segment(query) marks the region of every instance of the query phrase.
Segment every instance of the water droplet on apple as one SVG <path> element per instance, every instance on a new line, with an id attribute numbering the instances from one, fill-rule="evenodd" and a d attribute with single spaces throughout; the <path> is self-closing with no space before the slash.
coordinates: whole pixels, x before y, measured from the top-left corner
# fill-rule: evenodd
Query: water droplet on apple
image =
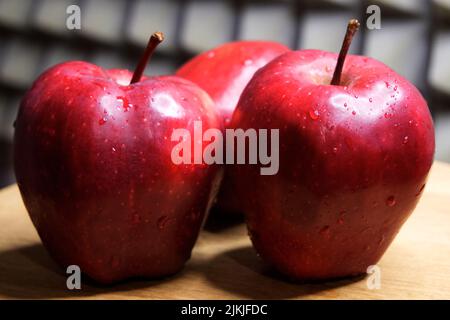
<path id="1" fill-rule="evenodd" d="M 170 217 L 163 215 L 165 216 L 162 216 L 158 219 L 157 224 L 157 225 L 160 230 L 164 229 L 170 219 L 168 218 Z"/>
<path id="2" fill-rule="evenodd" d="M 397 86 L 394 86 L 394 91 L 397 91 Z"/>
<path id="3" fill-rule="evenodd" d="M 385 81 L 386 88 L 390 88 L 390 83 L 387 81 Z"/>
<path id="4" fill-rule="evenodd" d="M 333 149 L 332 149 L 334 154 L 337 154 L 338 150 L 338 148 L 337 147 L 333 147 Z"/>
<path id="5" fill-rule="evenodd" d="M 201 215 L 197 212 L 191 212 L 190 217 L 192 221 L 196 221 L 200 216 Z"/>
<path id="6" fill-rule="evenodd" d="M 403 139 L 403 144 L 407 144 L 409 140 L 409 137 L 407 136 L 406 135 Z"/>
<path id="7" fill-rule="evenodd" d="M 123 96 L 118 96 L 116 97 L 119 104 L 120 105 L 118 106 L 123 108 L 125 112 L 128 111 L 129 108 L 133 106 L 129 103 L 127 98 Z"/>
<path id="8" fill-rule="evenodd" d="M 356 111 L 352 111 L 352 115 L 356 115 Z"/>
<path id="9" fill-rule="evenodd" d="M 345 220 L 344 220 L 346 212 L 347 211 L 342 211 L 339 213 L 338 224 L 342 225 L 343 223 L 344 225 Z"/>
<path id="10" fill-rule="evenodd" d="M 390 207 L 392 207 L 396 205 L 396 200 L 394 196 L 392 195 L 393 196 L 389 196 L 386 200 L 386 205 Z"/>
<path id="11" fill-rule="evenodd" d="M 329 237 L 330 235 L 330 228 L 327 224 L 326 226 L 322 227 L 319 232 L 322 236 Z"/>
<path id="12" fill-rule="evenodd" d="M 132 222 L 136 224 L 140 222 L 141 220 L 141 218 L 139 214 L 135 213 L 136 214 L 133 214 L 132 218 Z"/>
<path id="13" fill-rule="evenodd" d="M 107 122 L 107 118 L 103 117 L 104 118 L 99 119 L 99 125 L 103 125 Z"/>
<path id="14" fill-rule="evenodd" d="M 115 152 L 116 152 L 116 151 L 115 147 L 112 147 L 112 151 Z"/>
<path id="15" fill-rule="evenodd" d="M 369 101 L 371 104 L 373 101 L 373 100 L 370 96 Z"/>
<path id="16" fill-rule="evenodd" d="M 311 109 L 310 111 L 309 109 L 309 115 L 312 120 L 317 120 L 319 117 L 319 112 L 320 111 Z"/>
<path id="17" fill-rule="evenodd" d="M 347 103 L 344 103 L 344 107 L 347 107 Z"/>

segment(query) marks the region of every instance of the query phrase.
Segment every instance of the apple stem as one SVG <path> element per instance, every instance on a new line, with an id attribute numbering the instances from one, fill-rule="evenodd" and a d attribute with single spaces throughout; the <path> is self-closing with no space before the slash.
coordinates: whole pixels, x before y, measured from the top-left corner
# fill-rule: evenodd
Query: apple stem
<path id="1" fill-rule="evenodd" d="M 331 85 L 340 85 L 341 76 L 345 60 L 354 35 L 358 29 L 360 25 L 359 21 L 356 19 L 351 19 L 348 24 L 345 36 L 342 45 L 337 62 L 332 79 Z"/>
<path id="2" fill-rule="evenodd" d="M 156 47 L 164 40 L 164 36 L 162 32 L 156 32 L 151 35 L 146 48 L 136 67 L 131 80 L 130 83 L 131 84 L 138 82 L 139 82 L 143 74 L 144 70 Z"/>

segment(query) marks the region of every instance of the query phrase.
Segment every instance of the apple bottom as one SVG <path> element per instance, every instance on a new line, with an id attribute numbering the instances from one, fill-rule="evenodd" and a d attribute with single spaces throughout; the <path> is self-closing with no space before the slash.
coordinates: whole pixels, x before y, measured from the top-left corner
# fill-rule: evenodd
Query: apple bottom
<path id="1" fill-rule="evenodd" d="M 266 195 L 263 205 L 257 205 L 259 201 L 249 200 L 250 207 L 245 207 L 249 234 L 256 250 L 264 261 L 292 280 L 302 281 L 326 280 L 366 274 L 368 267 L 377 263 L 415 207 L 420 197 L 417 191 L 426 181 L 419 181 L 412 186 L 399 188 L 403 192 L 397 192 L 396 203 L 385 201 L 386 190 L 382 187 L 374 187 L 350 194 L 339 194 L 325 198 L 315 196 L 305 190 L 289 194 L 281 202 L 274 199 L 284 190 L 268 182 L 266 188 L 259 186 L 259 192 Z M 291 208 L 307 208 L 303 213 Z"/>
<path id="2" fill-rule="evenodd" d="M 185 177 L 187 188 L 178 186 L 177 191 L 177 204 L 174 203 L 174 195 L 164 192 L 149 192 L 142 186 L 137 185 L 133 191 L 135 211 L 124 211 L 123 208 L 128 206 L 123 197 L 112 196 L 110 191 L 91 190 L 90 196 L 72 198 L 66 188 L 62 188 L 59 202 L 41 193 L 37 196 L 29 196 L 27 188 L 21 188 L 26 206 L 37 229 L 42 242 L 51 255 L 64 269 L 71 264 L 79 266 L 83 274 L 100 283 L 107 284 L 133 277 L 148 278 L 157 278 L 174 274 L 183 268 L 184 264 L 189 258 L 209 206 L 208 201 L 218 189 L 220 177 L 213 168 L 192 171 L 197 177 Z M 201 191 L 193 195 L 190 191 L 189 180 L 196 181 Z M 187 206 L 192 209 L 184 215 L 178 213 L 186 211 Z M 162 186 L 165 182 L 161 180 L 158 185 Z M 128 199 L 130 193 L 125 194 Z M 45 215 L 39 214 L 45 211 Z"/>

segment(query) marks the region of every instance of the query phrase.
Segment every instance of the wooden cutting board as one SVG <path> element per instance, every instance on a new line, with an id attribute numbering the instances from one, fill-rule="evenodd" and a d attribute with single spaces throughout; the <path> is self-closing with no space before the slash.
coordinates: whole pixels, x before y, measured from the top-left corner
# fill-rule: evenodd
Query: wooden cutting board
<path id="1" fill-rule="evenodd" d="M 433 167 L 425 192 L 418 206 L 378 265 L 381 272 L 381 289 L 368 289 L 367 277 L 317 284 L 295 284 L 284 281 L 261 262 L 253 250 L 243 223 L 202 232 L 190 260 L 182 272 L 172 277 L 157 281 L 128 281 L 114 286 L 104 287 L 84 282 L 80 291 L 67 290 L 65 273 L 51 259 L 41 244 L 24 207 L 16 184 L 0 191 L 0 298 L 36 298 L 151 299 L 283 299 L 287 298 L 304 299 L 450 299 L 450 165 L 436 162 Z"/>

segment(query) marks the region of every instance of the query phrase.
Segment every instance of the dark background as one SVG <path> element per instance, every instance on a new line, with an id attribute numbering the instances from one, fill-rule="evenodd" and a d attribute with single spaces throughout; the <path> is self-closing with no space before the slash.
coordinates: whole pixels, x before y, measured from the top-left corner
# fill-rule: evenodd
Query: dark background
<path id="1" fill-rule="evenodd" d="M 166 40 L 159 48 L 146 72 L 151 75 L 172 73 L 178 66 L 197 53 L 234 39 L 273 40 L 281 42 L 293 48 L 313 48 L 338 52 L 349 17 L 357 17 L 363 24 L 352 46 L 351 52 L 376 58 L 384 62 L 418 86 L 428 101 L 436 124 L 437 159 L 450 162 L 450 0 L 394 0 L 372 1 L 344 0 L 274 0 L 270 1 L 194 0 L 188 1 L 172 0 L 0 0 L 0 187 L 12 183 L 14 179 L 11 148 L 13 133 L 13 124 L 21 97 L 37 75 L 50 66 L 62 61 L 78 59 L 87 60 L 107 68 L 133 68 L 151 33 L 158 30 L 165 32 Z M 371 30 L 365 29 L 366 9 L 371 3 L 381 7 L 381 30 Z M 66 7 L 76 3 L 81 9 L 81 30 L 72 31 L 66 28 Z"/>

